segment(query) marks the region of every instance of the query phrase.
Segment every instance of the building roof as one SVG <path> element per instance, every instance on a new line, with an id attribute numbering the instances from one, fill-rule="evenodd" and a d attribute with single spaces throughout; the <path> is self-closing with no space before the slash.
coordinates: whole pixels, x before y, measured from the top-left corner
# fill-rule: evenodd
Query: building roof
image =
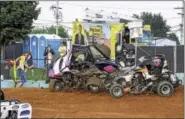
<path id="1" fill-rule="evenodd" d="M 43 36 L 44 37 L 47 39 L 59 39 L 57 40 L 63 39 L 61 37 L 55 34 L 42 34 L 41 37 Z"/>
<path id="2" fill-rule="evenodd" d="M 59 36 L 55 34 L 28 34 L 27 36 L 31 37 L 36 36 L 37 38 L 44 37 L 47 39 L 55 39 L 59 40 L 63 39 Z"/>
<path id="3" fill-rule="evenodd" d="M 176 44 L 176 42 L 171 40 L 168 38 L 156 38 L 158 39 L 154 39 L 150 44 L 149 42 L 149 45 L 153 45 L 156 46 L 154 45 L 159 46 L 175 46 Z"/>

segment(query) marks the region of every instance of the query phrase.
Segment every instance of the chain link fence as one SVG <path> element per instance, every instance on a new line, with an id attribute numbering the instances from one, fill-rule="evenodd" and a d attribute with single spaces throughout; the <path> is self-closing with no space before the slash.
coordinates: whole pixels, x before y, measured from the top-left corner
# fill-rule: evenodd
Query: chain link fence
<path id="1" fill-rule="evenodd" d="M 184 47 L 185 46 L 141 46 L 137 48 L 137 59 L 141 57 L 142 56 L 147 56 L 147 54 L 152 55 L 159 54 L 163 54 L 165 55 L 168 62 L 169 67 L 174 73 L 175 69 L 177 73 L 183 73 L 184 71 Z M 176 47 L 176 53 L 175 51 L 175 47 Z M 176 63 L 175 61 L 176 59 Z"/>
<path id="2" fill-rule="evenodd" d="M 41 80 L 46 80 L 48 77 L 48 73 L 46 73 L 50 70 L 48 68 L 43 66 L 44 67 L 39 67 L 35 66 L 33 69 L 29 70 L 28 69 L 26 73 L 27 75 L 27 79 L 30 80 L 36 81 Z M 0 67 L 2 68 L 0 68 L 1 72 L 0 70 L 1 74 L 1 79 L 13 79 L 14 77 L 13 72 L 14 74 L 13 68 L 14 67 L 10 65 L 9 66 L 8 61 L 13 59 L 13 58 L 11 59 L 1 59 Z M 33 59 L 33 63 L 39 61 L 43 61 L 44 63 L 44 59 Z"/>

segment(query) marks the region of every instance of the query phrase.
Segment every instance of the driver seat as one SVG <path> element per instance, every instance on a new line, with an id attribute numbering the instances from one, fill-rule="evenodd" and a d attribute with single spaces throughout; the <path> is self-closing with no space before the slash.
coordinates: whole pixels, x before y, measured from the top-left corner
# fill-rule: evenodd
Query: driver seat
<path id="1" fill-rule="evenodd" d="M 158 57 L 154 57 L 154 60 L 152 60 L 152 74 L 156 75 L 160 75 L 162 71 L 162 60 Z"/>

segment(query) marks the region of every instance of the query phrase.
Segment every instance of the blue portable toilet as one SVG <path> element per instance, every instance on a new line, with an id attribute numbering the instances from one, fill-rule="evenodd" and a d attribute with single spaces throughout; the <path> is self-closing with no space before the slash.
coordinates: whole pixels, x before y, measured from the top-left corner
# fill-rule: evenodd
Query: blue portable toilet
<path id="1" fill-rule="evenodd" d="M 38 57 L 39 59 L 43 59 L 43 60 L 39 60 L 38 63 L 38 68 L 44 68 L 44 54 L 45 49 L 49 44 L 53 50 L 55 54 L 56 57 L 58 54 L 58 49 L 60 45 L 60 42 L 62 38 L 56 35 L 50 34 L 42 34 L 42 36 L 40 36 L 38 44 L 39 44 L 38 47 L 39 45 L 38 52 Z"/>
<path id="2" fill-rule="evenodd" d="M 45 49 L 47 46 L 47 39 L 46 34 L 44 34 L 39 38 L 39 42 L 37 43 L 39 43 L 38 56 L 39 59 L 43 59 L 41 60 L 39 60 L 38 65 L 39 68 L 44 68 L 44 55 Z"/>
<path id="3" fill-rule="evenodd" d="M 23 42 L 23 52 L 27 52 L 31 50 L 30 49 L 31 46 L 29 45 L 31 45 L 30 41 L 31 43 L 31 38 L 33 35 L 34 34 L 30 34 L 26 36 L 25 35 Z"/>
<path id="4" fill-rule="evenodd" d="M 32 54 L 33 60 L 33 62 L 37 68 L 38 66 L 39 59 L 38 56 L 38 50 L 39 48 L 38 41 L 40 37 L 40 35 L 36 34 L 31 37 L 31 42 L 29 43 L 31 43 L 30 47 L 30 51 Z"/>
<path id="5" fill-rule="evenodd" d="M 55 56 L 58 56 L 59 55 L 58 50 L 58 49 L 60 46 L 62 39 L 62 38 L 54 34 L 50 35 L 50 37 L 48 39 L 48 46 L 49 44 L 54 51 L 55 53 Z"/>

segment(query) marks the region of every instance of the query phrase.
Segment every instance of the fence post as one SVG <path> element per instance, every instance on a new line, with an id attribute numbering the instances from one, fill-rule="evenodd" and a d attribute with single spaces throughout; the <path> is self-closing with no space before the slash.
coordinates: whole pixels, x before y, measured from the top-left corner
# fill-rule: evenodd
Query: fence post
<path id="1" fill-rule="evenodd" d="M 135 66 L 137 66 L 137 47 L 138 43 L 137 45 L 137 39 L 135 39 Z"/>
<path id="2" fill-rule="evenodd" d="M 174 73 L 177 73 L 177 45 L 176 45 L 173 47 L 174 51 Z"/>

